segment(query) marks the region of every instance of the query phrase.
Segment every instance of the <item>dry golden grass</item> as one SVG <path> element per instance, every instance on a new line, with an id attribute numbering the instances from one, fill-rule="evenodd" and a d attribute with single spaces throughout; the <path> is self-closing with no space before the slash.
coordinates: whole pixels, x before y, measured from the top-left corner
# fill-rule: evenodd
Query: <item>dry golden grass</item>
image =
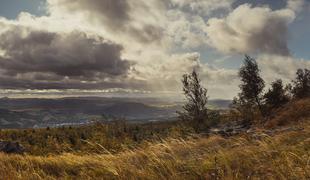
<path id="1" fill-rule="evenodd" d="M 296 101 L 292 101 L 287 104 L 283 107 L 280 108 L 276 110 L 273 114 L 274 117 L 266 123 L 267 128 L 268 127 L 274 127 L 292 124 L 295 124 L 306 119 L 310 118 L 310 98 L 306 98 L 308 99 L 304 99 Z"/>
<path id="2" fill-rule="evenodd" d="M 48 156 L 12 155 L 0 154 L 0 179 L 101 179 L 169 179 L 173 180 L 184 179 L 296 179 L 310 179 L 310 123 L 306 122 L 298 125 L 304 127 L 305 130 L 282 132 L 272 137 L 263 135 L 258 139 L 246 134 L 226 139 L 218 136 L 205 137 L 199 136 L 194 136 L 187 140 L 177 139 L 170 139 L 156 143 L 145 143 L 141 148 L 133 150 L 129 150 L 116 154 L 92 155 L 78 155 L 68 154 Z"/>

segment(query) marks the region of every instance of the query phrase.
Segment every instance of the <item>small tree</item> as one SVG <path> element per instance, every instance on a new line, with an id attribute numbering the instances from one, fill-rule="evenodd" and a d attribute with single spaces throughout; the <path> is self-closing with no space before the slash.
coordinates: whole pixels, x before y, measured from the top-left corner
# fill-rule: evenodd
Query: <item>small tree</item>
<path id="1" fill-rule="evenodd" d="M 184 94 L 188 102 L 183 106 L 184 111 L 182 112 L 178 112 L 180 119 L 194 122 L 196 130 L 197 130 L 205 123 L 204 121 L 207 117 L 207 106 L 206 108 L 208 98 L 207 97 L 207 89 L 201 86 L 201 82 L 196 71 L 194 69 L 191 74 L 187 74 L 183 75 L 182 84 L 183 82 L 183 88 Z"/>
<path id="2" fill-rule="evenodd" d="M 255 117 L 255 104 L 251 102 L 249 102 L 243 98 L 243 97 L 239 92 L 239 96 L 234 98 L 231 105 L 232 109 L 231 110 L 232 115 L 237 116 L 236 118 L 238 118 L 235 120 L 239 120 L 240 116 L 241 117 L 244 125 L 251 125 L 253 120 Z M 237 110 L 238 113 L 234 113 L 236 112 L 233 110 Z"/>
<path id="3" fill-rule="evenodd" d="M 294 97 L 294 98 L 298 99 L 310 97 L 310 70 L 306 69 L 302 70 L 303 69 L 298 69 L 296 73 L 297 76 L 295 81 L 293 81 L 293 84 L 292 93 Z"/>
<path id="4" fill-rule="evenodd" d="M 271 87 L 268 91 L 264 96 L 266 105 L 269 107 L 273 108 L 277 108 L 286 103 L 289 101 L 289 96 L 288 96 L 286 91 L 284 87 L 281 79 L 279 79 L 273 82 L 272 81 Z"/>
<path id="5" fill-rule="evenodd" d="M 262 99 L 262 93 L 265 86 L 264 80 L 261 78 L 259 73 L 260 71 L 256 62 L 255 59 L 251 58 L 250 56 L 246 55 L 244 61 L 244 65 L 240 68 L 239 72 L 239 76 L 241 79 L 241 84 L 240 86 L 241 92 L 238 97 L 244 101 L 243 105 L 244 104 L 255 104 L 259 107 L 260 112 L 264 117 L 264 114 L 261 101 Z"/>

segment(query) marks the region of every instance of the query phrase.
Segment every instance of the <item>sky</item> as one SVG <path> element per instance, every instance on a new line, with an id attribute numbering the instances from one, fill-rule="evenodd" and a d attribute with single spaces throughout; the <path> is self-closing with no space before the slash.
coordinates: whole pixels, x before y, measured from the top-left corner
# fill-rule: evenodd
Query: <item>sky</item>
<path id="1" fill-rule="evenodd" d="M 256 59 L 261 70 L 261 74 L 267 85 L 279 78 L 288 83 L 292 81 L 298 68 L 310 68 L 310 0 L 304 0 L 150 0 L 0 0 L 0 96 L 17 96 L 26 95 L 31 97 L 39 94 L 74 95 L 123 94 L 130 96 L 134 94 L 152 96 L 180 96 L 182 89 L 180 79 L 184 73 L 188 73 L 195 69 L 199 74 L 203 84 L 208 90 L 208 94 L 211 99 L 230 99 L 237 95 L 239 88 L 238 69 L 242 63 L 244 55 L 248 54 Z"/>

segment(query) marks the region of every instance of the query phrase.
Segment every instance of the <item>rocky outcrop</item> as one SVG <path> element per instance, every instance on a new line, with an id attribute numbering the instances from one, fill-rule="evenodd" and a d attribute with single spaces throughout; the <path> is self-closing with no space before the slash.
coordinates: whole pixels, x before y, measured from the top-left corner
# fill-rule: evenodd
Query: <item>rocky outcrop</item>
<path id="1" fill-rule="evenodd" d="M 215 134 L 227 137 L 236 135 L 248 131 L 250 127 L 242 124 L 232 123 L 228 124 L 225 124 L 221 126 L 214 128 L 210 129 L 210 133 L 213 134 Z"/>
<path id="2" fill-rule="evenodd" d="M 21 154 L 26 151 L 25 150 L 25 149 L 20 143 L 16 142 L 4 141 L 0 141 L 0 152 L 8 153 L 17 154 Z"/>

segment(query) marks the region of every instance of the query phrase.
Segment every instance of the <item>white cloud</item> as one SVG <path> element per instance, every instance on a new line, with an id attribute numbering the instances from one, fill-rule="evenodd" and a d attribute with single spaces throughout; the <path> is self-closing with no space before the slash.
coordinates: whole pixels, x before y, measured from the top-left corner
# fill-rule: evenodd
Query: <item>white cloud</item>
<path id="1" fill-rule="evenodd" d="M 305 3 L 305 1 L 303 0 L 287 0 L 287 8 L 288 8 L 296 12 L 298 12 L 302 10 Z"/>
<path id="2" fill-rule="evenodd" d="M 204 20 L 202 17 L 198 16 L 190 16 L 178 10 L 173 9 L 168 11 L 167 16 L 167 17 L 169 21 L 169 25 L 166 30 L 166 34 L 171 38 L 172 45 L 186 49 L 187 48 L 196 48 L 207 44 L 207 36 L 203 29 L 206 25 Z"/>
<path id="3" fill-rule="evenodd" d="M 214 13 L 214 11 L 222 10 L 226 11 L 230 9 L 232 4 L 235 1 L 233 0 L 171 0 L 172 4 L 177 7 L 180 8 L 187 10 L 189 12 L 193 13 L 197 15 L 198 14 L 204 16 L 208 16 L 213 13 Z"/>
<path id="4" fill-rule="evenodd" d="M 150 43 L 160 41 L 162 36 L 163 20 L 165 8 L 164 2 L 153 0 L 146 1 L 140 0 L 130 0 L 126 1 L 122 0 L 92 0 L 91 2 L 87 0 L 48 0 L 48 9 L 51 15 L 51 16 L 69 19 L 80 19 L 85 26 L 91 26 L 95 27 L 102 32 L 105 32 L 106 35 L 110 35 L 114 37 L 120 36 L 123 39 L 134 41 L 139 41 L 139 43 Z"/>
<path id="5" fill-rule="evenodd" d="M 294 20 L 301 6 L 301 1 L 290 0 L 286 8 L 279 10 L 272 10 L 268 7 L 253 7 L 247 4 L 242 5 L 232 10 L 233 0 L 129 0 L 125 1 L 117 0 L 48 0 L 48 15 L 39 17 L 24 12 L 15 20 L 0 19 L 0 35 L 11 26 L 16 26 L 17 29 L 27 29 L 27 33 L 40 31 L 58 35 L 62 38 L 64 34 L 70 34 L 75 31 L 86 35 L 93 42 L 103 39 L 124 48 L 119 52 L 119 60 L 134 61 L 130 66 L 126 68 L 121 78 L 113 78 L 102 75 L 90 80 L 86 78 L 76 79 L 63 88 L 78 88 L 81 82 L 86 86 L 95 89 L 102 87 L 111 88 L 127 88 L 158 91 L 166 91 L 179 93 L 181 89 L 180 79 L 184 73 L 188 73 L 194 68 L 198 69 L 204 84 L 209 90 L 210 98 L 231 98 L 237 94 L 239 81 L 237 75 L 237 70 L 233 69 L 218 68 L 214 65 L 205 63 L 199 52 L 214 47 L 226 56 L 226 53 L 249 53 L 258 51 L 263 53 L 289 55 L 287 44 L 287 25 Z M 0 81 L 4 78 L 17 84 L 46 88 L 45 84 L 32 84 L 31 80 L 35 78 L 47 82 L 62 80 L 67 80 L 64 76 L 52 76 L 43 72 L 27 72 L 16 77 L 10 76 L 0 77 Z M 278 60 L 267 60 L 271 55 L 260 57 L 259 62 L 267 79 L 271 78 L 277 64 L 283 62 L 291 63 L 291 69 L 296 69 L 295 60 L 286 60 L 282 58 Z M 99 45 L 90 43 L 81 40 L 75 44 L 70 41 L 73 49 L 80 43 L 88 44 L 90 49 Z M 294 70 L 280 71 L 281 77 L 289 78 Z M 4 55 L 8 55 L 7 50 L 1 48 L 0 57 L 5 58 Z M 66 56 L 65 50 L 71 50 L 66 47 L 56 55 Z M 49 47 L 46 43 L 43 47 Z M 56 84 L 51 83 L 54 88 Z M 60 62 L 62 57 L 58 57 Z M 97 84 L 93 79 L 97 79 Z"/>
<path id="6" fill-rule="evenodd" d="M 200 76 L 203 85 L 209 90 L 208 94 L 209 94 L 211 98 L 231 98 L 237 93 L 238 89 L 238 83 L 237 70 L 231 69 L 227 69 L 214 67 L 208 64 L 201 62 L 200 55 L 199 53 L 186 53 L 184 54 L 180 54 L 162 57 L 164 56 L 157 55 L 157 60 L 161 63 L 150 63 L 148 62 L 144 65 L 137 65 L 136 70 L 141 73 L 139 74 L 145 78 L 142 78 L 149 82 L 148 87 L 151 87 L 152 90 L 161 91 L 168 91 L 176 93 L 181 93 L 182 89 L 181 79 L 182 75 L 186 73 L 190 73 L 194 69 L 196 69 Z"/>
<path id="7" fill-rule="evenodd" d="M 253 7 L 249 4 L 244 4 L 233 10 L 226 18 L 212 18 L 208 20 L 208 25 L 205 30 L 208 34 L 210 45 L 222 52 L 227 53 L 249 53 L 258 52 L 274 54 L 289 55 L 289 50 L 287 44 L 287 25 L 295 19 L 295 12 L 289 9 L 284 9 L 273 11 L 268 7 Z"/>
<path id="8" fill-rule="evenodd" d="M 259 57 L 258 57 L 257 61 L 259 66 L 262 71 L 262 75 L 265 80 L 266 80 L 267 84 L 269 84 L 273 81 L 277 79 L 281 79 L 285 82 L 287 83 L 292 81 L 295 77 L 296 71 L 300 68 L 304 69 L 305 68 L 310 69 L 310 61 L 307 61 L 303 59 L 294 58 L 292 57 L 273 55 L 263 55 Z"/>

